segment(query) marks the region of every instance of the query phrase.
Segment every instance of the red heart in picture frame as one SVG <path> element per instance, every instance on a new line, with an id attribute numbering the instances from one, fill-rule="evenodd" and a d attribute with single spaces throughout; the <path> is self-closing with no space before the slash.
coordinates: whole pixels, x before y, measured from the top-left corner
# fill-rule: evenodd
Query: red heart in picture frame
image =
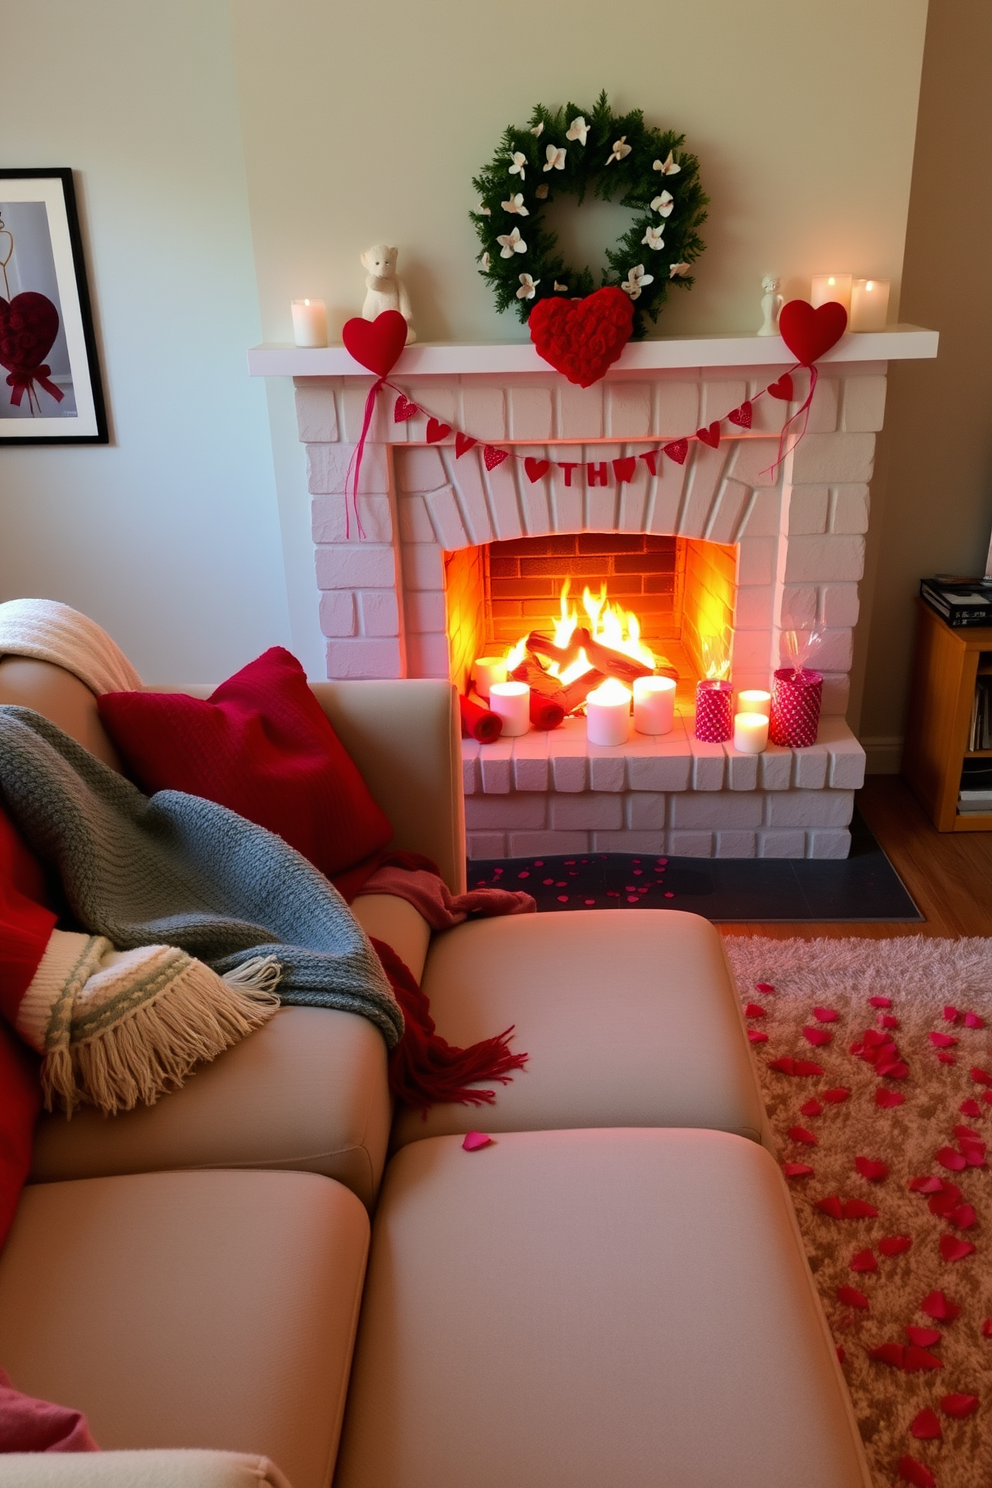
<path id="1" fill-rule="evenodd" d="M 779 314 L 779 332 L 788 348 L 803 366 L 810 366 L 835 345 L 846 330 L 848 318 L 846 309 L 839 302 L 831 301 L 814 308 L 810 303 L 798 299 L 787 302 Z"/>
<path id="2" fill-rule="evenodd" d="M 539 355 L 574 384 L 587 388 L 600 379 L 621 354 L 633 331 L 634 308 L 631 299 L 617 286 L 607 286 L 582 299 L 572 300 L 551 297 L 540 300 L 531 312 L 527 322 L 531 338 Z"/>
<path id="3" fill-rule="evenodd" d="M 398 310 L 387 310 L 380 313 L 372 323 L 358 316 L 347 321 L 342 330 L 342 337 L 345 347 L 356 361 L 380 377 L 386 377 L 397 362 L 406 344 L 408 329 L 406 320 Z"/>
<path id="4" fill-rule="evenodd" d="M 39 293 L 28 291 L 14 296 L 10 302 L 0 298 L 0 364 L 10 372 L 25 374 L 32 372 L 43 363 L 57 336 L 60 322 L 57 308 L 47 297 Z"/>

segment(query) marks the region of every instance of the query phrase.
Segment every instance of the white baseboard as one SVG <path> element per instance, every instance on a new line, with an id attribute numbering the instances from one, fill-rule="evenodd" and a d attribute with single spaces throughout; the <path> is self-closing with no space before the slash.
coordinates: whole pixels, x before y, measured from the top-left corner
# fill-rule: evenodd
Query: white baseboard
<path id="1" fill-rule="evenodd" d="M 860 741 L 866 753 L 866 774 L 899 774 L 904 743 L 903 736 L 876 736 L 874 737 L 862 737 Z"/>

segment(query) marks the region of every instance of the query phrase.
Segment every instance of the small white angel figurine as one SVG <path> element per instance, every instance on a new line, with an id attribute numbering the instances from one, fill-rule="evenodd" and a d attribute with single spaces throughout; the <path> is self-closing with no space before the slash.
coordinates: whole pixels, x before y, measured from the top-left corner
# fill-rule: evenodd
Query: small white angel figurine
<path id="1" fill-rule="evenodd" d="M 412 313 L 409 298 L 404 285 L 396 274 L 397 248 L 384 245 L 376 245 L 361 253 L 361 263 L 369 271 L 365 280 L 367 292 L 362 311 L 362 318 L 372 321 L 385 310 L 398 310 L 406 319 L 408 326 L 407 344 L 415 343 L 416 335 L 411 323 Z"/>
<path id="2" fill-rule="evenodd" d="M 768 275 L 762 279 L 762 288 L 765 292 L 760 303 L 764 321 L 757 332 L 757 336 L 770 336 L 777 335 L 779 331 L 779 315 L 785 299 L 778 291 L 780 282 L 777 277 Z"/>

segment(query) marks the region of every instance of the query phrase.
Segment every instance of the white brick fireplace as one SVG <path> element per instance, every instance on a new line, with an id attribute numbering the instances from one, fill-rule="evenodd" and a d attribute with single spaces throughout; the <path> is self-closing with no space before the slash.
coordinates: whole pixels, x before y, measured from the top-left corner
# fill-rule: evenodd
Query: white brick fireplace
<path id="1" fill-rule="evenodd" d="M 611 462 L 707 426 L 758 393 L 791 364 L 779 338 L 713 338 L 633 343 L 603 381 L 583 391 L 546 368 L 530 346 L 415 346 L 405 351 L 390 378 L 422 409 L 453 428 L 445 441 L 427 445 L 424 417 L 394 422 L 395 393 L 383 388 L 365 449 L 358 505 L 365 536 L 346 530 L 345 479 L 371 379 L 342 349 L 260 348 L 249 354 L 252 373 L 295 377 L 300 438 L 307 446 L 317 583 L 329 678 L 464 676 L 449 640 L 453 607 L 446 589 L 446 554 L 474 555 L 493 542 L 558 534 L 656 534 L 727 545 L 737 566 L 732 677 L 736 687 L 768 687 L 784 629 L 821 630 L 824 641 L 813 664 L 824 673 L 823 717 L 817 745 L 796 751 L 772 747 L 759 758 L 693 739 L 693 677 L 681 684 L 675 730 L 658 738 L 636 735 L 619 749 L 586 747 L 584 719 L 568 719 L 559 730 L 463 748 L 469 854 L 481 858 L 600 850 L 708 856 L 844 857 L 848 851 L 853 792 L 862 782 L 865 755 L 844 721 L 876 433 L 882 425 L 888 359 L 936 355 L 935 334 L 899 327 L 884 333 L 846 336 L 823 360 L 806 437 L 774 473 L 779 430 L 794 407 L 765 395 L 756 400 L 749 432 L 724 422 L 717 450 L 692 440 L 684 466 L 662 457 L 655 476 L 641 459 L 631 480 L 617 484 Z M 487 470 L 481 455 L 484 443 L 553 462 L 546 476 L 532 483 L 520 458 Z M 477 437 L 479 444 L 457 457 L 455 430 Z M 796 392 L 805 396 L 805 374 L 796 374 Z"/>

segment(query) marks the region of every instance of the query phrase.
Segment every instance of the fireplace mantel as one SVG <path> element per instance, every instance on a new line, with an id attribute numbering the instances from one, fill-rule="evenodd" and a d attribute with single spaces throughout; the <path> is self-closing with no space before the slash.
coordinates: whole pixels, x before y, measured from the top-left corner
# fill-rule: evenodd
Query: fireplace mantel
<path id="1" fill-rule="evenodd" d="M 607 375 L 608 379 L 670 369 L 787 366 L 796 361 L 780 337 L 736 336 L 717 335 L 685 338 L 658 338 L 628 343 L 620 358 Z M 473 344 L 419 343 L 405 349 L 392 373 L 398 377 L 528 374 L 548 374 L 549 368 L 529 341 Z M 341 344 L 315 349 L 273 344 L 251 348 L 248 353 L 249 374 L 253 376 L 328 377 L 369 378 L 369 372 L 358 364 Z M 821 364 L 868 362 L 935 358 L 939 333 L 911 325 L 896 325 L 883 332 L 848 333 L 821 360 Z"/>

